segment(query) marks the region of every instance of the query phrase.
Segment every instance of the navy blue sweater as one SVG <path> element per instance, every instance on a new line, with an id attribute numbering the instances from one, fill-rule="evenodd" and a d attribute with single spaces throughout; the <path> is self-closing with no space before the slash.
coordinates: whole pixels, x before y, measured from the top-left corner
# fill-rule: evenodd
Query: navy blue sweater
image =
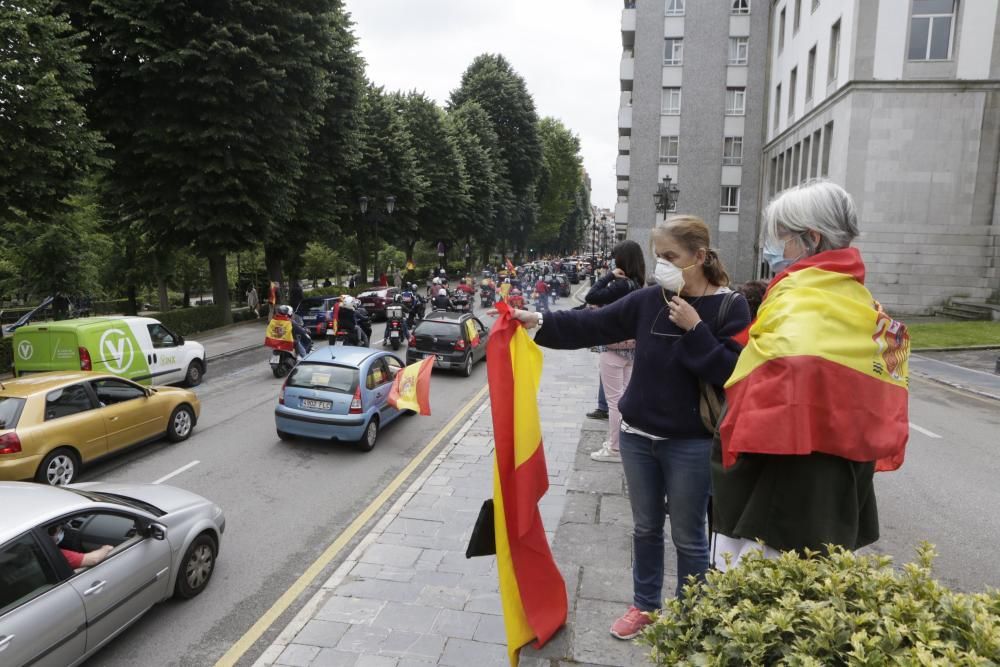
<path id="1" fill-rule="evenodd" d="M 633 292 L 600 309 L 559 311 L 547 314 L 534 339 L 538 345 L 555 349 L 574 349 L 615 343 L 631 339 L 636 339 L 636 354 L 630 382 L 618 406 L 625 422 L 652 435 L 668 438 L 699 438 L 707 436 L 699 414 L 699 379 L 721 387 L 733 372 L 741 347 L 729 338 L 744 329 L 750 322 L 749 310 L 746 300 L 740 296 L 732 302 L 725 323 L 717 324 L 715 320 L 725 295 L 719 294 L 685 299 L 694 306 L 704 322 L 686 333 L 670 321 L 663 290 L 658 287 L 649 287 Z"/>

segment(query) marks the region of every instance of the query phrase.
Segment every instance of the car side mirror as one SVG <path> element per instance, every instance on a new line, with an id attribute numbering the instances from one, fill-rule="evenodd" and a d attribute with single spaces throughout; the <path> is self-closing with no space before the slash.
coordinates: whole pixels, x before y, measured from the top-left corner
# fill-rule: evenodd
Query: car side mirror
<path id="1" fill-rule="evenodd" d="M 181 346 L 185 344 L 185 340 L 183 336 L 178 335 L 176 339 L 176 344 L 177 346 Z"/>
<path id="2" fill-rule="evenodd" d="M 160 523 L 153 522 L 148 525 L 148 534 L 152 539 L 160 541 L 166 540 L 167 534 L 167 527 Z"/>

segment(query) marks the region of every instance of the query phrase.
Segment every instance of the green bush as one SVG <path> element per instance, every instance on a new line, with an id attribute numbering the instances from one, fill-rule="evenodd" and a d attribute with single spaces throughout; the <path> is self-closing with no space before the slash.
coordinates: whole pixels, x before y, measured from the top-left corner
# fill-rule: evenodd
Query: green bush
<path id="1" fill-rule="evenodd" d="M 91 303 L 92 315 L 100 315 L 123 314 L 127 312 L 128 306 L 128 299 L 118 299 L 109 301 L 95 301 Z"/>
<path id="2" fill-rule="evenodd" d="M 918 547 L 918 560 L 895 571 L 890 556 L 860 555 L 835 547 L 829 555 L 785 553 L 771 561 L 755 553 L 727 572 L 710 572 L 705 583 L 689 583 L 684 600 L 669 600 L 641 638 L 653 648 L 650 658 L 658 665 L 972 665 L 994 665 L 1000 662 L 1000 590 L 977 594 L 955 593 L 931 578 L 931 565 L 936 554 L 932 545 Z"/>
<path id="3" fill-rule="evenodd" d="M 0 341 L 0 373 L 6 373 L 12 371 L 13 353 L 13 336 L 5 336 Z"/>
<path id="4" fill-rule="evenodd" d="M 222 314 L 219 308 L 215 306 L 198 306 L 152 314 L 151 316 L 164 324 L 174 332 L 184 336 L 223 326 Z"/>

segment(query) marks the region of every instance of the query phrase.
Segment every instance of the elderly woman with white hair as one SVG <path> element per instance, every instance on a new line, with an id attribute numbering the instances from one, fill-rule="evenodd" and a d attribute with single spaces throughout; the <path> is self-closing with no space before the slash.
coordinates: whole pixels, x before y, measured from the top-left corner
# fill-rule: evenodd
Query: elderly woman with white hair
<path id="1" fill-rule="evenodd" d="M 904 326 L 888 317 L 864 285 L 865 269 L 859 251 L 849 245 L 860 234 L 854 201 L 844 189 L 830 181 L 812 181 L 780 194 L 764 211 L 763 254 L 775 274 L 753 323 L 739 339 L 746 344 L 727 386 L 728 408 L 712 451 L 714 565 L 724 569 L 755 549 L 770 557 L 781 551 L 824 551 L 829 544 L 856 549 L 878 540 L 879 530 L 873 476 L 876 471 L 897 469 L 902 463 L 908 432 L 907 396 L 909 339 Z"/>

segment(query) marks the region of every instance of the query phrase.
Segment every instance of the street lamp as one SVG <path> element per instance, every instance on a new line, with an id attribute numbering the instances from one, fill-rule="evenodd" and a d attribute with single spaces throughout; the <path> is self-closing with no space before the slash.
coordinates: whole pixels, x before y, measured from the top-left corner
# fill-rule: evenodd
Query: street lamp
<path id="1" fill-rule="evenodd" d="M 658 186 L 656 191 L 653 196 L 656 209 L 665 216 L 670 211 L 675 210 L 679 188 L 671 183 L 672 179 L 669 175 L 665 175 L 662 182 Z"/>
<path id="2" fill-rule="evenodd" d="M 379 241 L 378 226 L 380 215 L 373 215 L 374 231 L 374 243 L 373 280 L 378 280 L 377 262 L 378 264 Z M 362 217 L 366 215 L 368 209 L 369 199 L 367 196 L 360 196 L 358 201 Z M 390 195 L 386 197 L 386 210 L 389 215 L 393 214 L 396 200 L 395 196 Z"/>

